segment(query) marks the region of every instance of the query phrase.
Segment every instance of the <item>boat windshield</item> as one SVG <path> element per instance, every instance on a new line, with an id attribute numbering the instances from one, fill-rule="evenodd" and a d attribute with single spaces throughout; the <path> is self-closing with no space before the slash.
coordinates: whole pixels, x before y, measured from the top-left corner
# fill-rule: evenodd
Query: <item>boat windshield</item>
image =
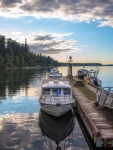
<path id="1" fill-rule="evenodd" d="M 58 96 L 61 96 L 63 94 L 63 95 L 70 95 L 71 94 L 71 89 L 69 88 L 60 89 L 60 88 L 53 88 L 50 90 L 50 88 L 47 88 L 42 90 L 42 95 L 51 95 L 51 94 L 56 97 Z M 50 94 L 50 91 L 53 92 Z M 61 93 L 63 93 L 61 94 Z M 52 90 L 52 91 L 51 90 Z"/>
<path id="2" fill-rule="evenodd" d="M 89 77 L 97 77 L 96 73 L 94 72 L 90 72 L 89 75 Z"/>
<path id="3" fill-rule="evenodd" d="M 52 94 L 55 96 L 60 96 L 61 94 L 61 89 L 55 88 L 53 89 L 52 90 Z"/>
<path id="4" fill-rule="evenodd" d="M 68 95 L 71 94 L 71 90 L 69 88 L 65 88 L 64 91 L 64 95 Z"/>
<path id="5" fill-rule="evenodd" d="M 47 89 L 43 89 L 42 94 L 43 95 L 50 95 L 50 89 L 48 87 Z"/>

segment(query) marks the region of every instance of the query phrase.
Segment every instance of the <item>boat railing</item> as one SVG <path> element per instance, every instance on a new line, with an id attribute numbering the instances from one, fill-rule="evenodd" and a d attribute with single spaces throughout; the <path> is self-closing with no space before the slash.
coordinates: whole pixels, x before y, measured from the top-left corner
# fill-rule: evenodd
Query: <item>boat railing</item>
<path id="1" fill-rule="evenodd" d="M 113 87 L 103 87 L 101 88 L 97 88 L 96 95 L 96 99 L 99 106 L 108 106 L 109 108 L 113 108 Z"/>
<path id="2" fill-rule="evenodd" d="M 69 97 L 70 103 L 72 102 L 72 96 L 70 95 L 64 95 L 65 102 L 66 104 L 66 97 Z"/>
<path id="3" fill-rule="evenodd" d="M 63 102 L 62 99 L 65 101 L 65 105 L 67 102 L 70 102 L 71 104 L 72 100 L 72 95 L 61 95 L 57 96 L 53 95 L 43 95 L 42 94 L 41 99 L 43 99 L 44 103 L 48 102 L 49 100 L 50 104 L 53 102 L 52 99 L 53 98 L 57 100 L 59 100 L 59 102 Z"/>

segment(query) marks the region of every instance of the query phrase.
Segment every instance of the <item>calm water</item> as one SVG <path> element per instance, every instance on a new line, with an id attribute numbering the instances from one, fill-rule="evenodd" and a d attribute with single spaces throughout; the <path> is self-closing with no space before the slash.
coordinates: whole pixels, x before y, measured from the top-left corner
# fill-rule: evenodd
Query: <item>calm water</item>
<path id="1" fill-rule="evenodd" d="M 40 107 L 38 101 L 40 95 L 41 89 L 41 84 L 42 80 L 48 77 L 49 70 L 4 70 L 6 71 L 0 70 L 0 150 L 46 150 L 50 149 L 55 150 L 56 148 L 55 140 L 58 144 L 60 141 L 60 146 L 63 150 L 68 146 L 67 150 L 89 150 L 89 147 L 84 137 L 76 118 L 69 114 L 65 115 L 62 119 L 62 117 L 57 120 L 55 118 L 48 115 L 42 111 L 40 111 Z M 113 67 L 99 67 L 100 72 L 99 77 L 103 82 L 103 86 L 113 86 Z M 59 71 L 65 75 L 67 75 L 67 67 L 58 67 Z M 76 70 L 81 67 L 73 67 L 73 74 L 76 75 Z M 92 67 L 87 67 L 88 69 L 91 68 L 92 70 Z M 97 67 L 93 67 L 94 70 Z"/>

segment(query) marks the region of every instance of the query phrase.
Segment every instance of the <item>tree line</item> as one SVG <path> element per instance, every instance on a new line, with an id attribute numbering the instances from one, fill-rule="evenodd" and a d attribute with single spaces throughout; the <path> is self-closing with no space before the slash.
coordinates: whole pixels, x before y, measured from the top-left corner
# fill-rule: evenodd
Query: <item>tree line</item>
<path id="1" fill-rule="evenodd" d="M 8 68 L 25 67 L 29 66 L 32 67 L 40 65 L 39 66 L 51 67 L 51 66 L 53 63 L 55 67 L 56 66 L 58 65 L 58 62 L 49 56 L 43 55 L 41 53 L 39 54 L 33 53 L 30 49 L 26 41 L 24 44 L 21 44 L 17 42 L 18 41 L 13 40 L 10 38 L 6 38 L 5 36 L 1 35 L 0 36 L 0 68 Z"/>
<path id="2" fill-rule="evenodd" d="M 102 64 L 100 63 L 73 63 L 73 66 L 85 66 L 83 67 L 88 66 L 102 66 Z M 67 66 L 69 64 L 67 63 L 59 62 L 59 66 Z"/>

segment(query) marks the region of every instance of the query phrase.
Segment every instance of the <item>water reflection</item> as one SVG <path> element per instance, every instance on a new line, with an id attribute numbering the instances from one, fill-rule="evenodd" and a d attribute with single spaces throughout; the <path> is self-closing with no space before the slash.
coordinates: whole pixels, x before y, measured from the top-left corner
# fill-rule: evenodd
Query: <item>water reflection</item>
<path id="1" fill-rule="evenodd" d="M 38 81 L 40 85 L 40 83 L 42 80 L 42 79 L 47 77 L 47 73 L 49 73 L 45 70 L 47 69 L 42 70 L 38 70 L 34 69 L 33 70 L 29 69 L 20 69 L 16 70 L 4 70 L 0 72 L 0 96 L 3 100 L 4 99 L 8 96 L 12 97 L 14 95 L 20 91 L 20 90 L 22 91 L 24 90 L 27 97 L 28 93 L 29 85 L 31 85 L 31 86 L 35 84 L 36 86 L 36 82 L 38 85 Z"/>
<path id="2" fill-rule="evenodd" d="M 38 125 L 38 120 L 40 107 L 38 103 L 38 97 L 40 96 L 40 92 L 42 81 L 43 79 L 47 78 L 49 71 L 45 69 L 43 70 L 39 70 L 33 69 L 35 70 L 7 70 L 1 71 L 0 69 L 0 150 L 48 150 L 48 147 L 44 141 L 42 140 L 41 133 L 40 129 Z M 75 120 L 75 124 L 74 131 L 71 127 L 71 122 L 73 126 L 74 125 L 71 116 L 68 117 L 70 118 L 64 119 L 67 122 L 62 124 L 65 125 L 58 128 L 62 131 L 67 128 L 66 132 L 65 133 L 59 140 L 64 140 L 60 142 L 61 149 L 63 147 L 64 143 L 69 144 L 68 150 L 89 150 L 88 146 L 83 136 L 82 132 L 78 123 L 76 119 Z M 53 138 L 52 142 L 54 147 L 56 148 L 56 144 Z M 53 131 L 51 124 L 49 124 L 51 128 L 51 135 Z M 46 135 L 46 139 L 50 140 Z M 73 132 L 73 135 L 72 140 L 71 138 Z M 51 122 L 54 123 L 54 120 Z M 54 133 L 57 133 L 57 129 L 56 132 Z M 63 121 L 62 119 L 61 122 Z M 67 136 L 66 138 L 64 137 Z M 69 141 L 70 138 L 71 140 Z"/>
<path id="3" fill-rule="evenodd" d="M 48 76 L 48 70 L 44 69 L 42 70 L 32 69 L 34 70 L 26 69 L 19 69 L 17 70 L 3 70 L 0 74 L 0 104 L 1 102 L 0 109 L 0 114 L 2 115 L 6 114 L 19 113 L 27 113 L 31 114 L 35 112 L 39 111 L 38 98 L 40 94 L 42 81 L 44 79 Z"/>
<path id="4" fill-rule="evenodd" d="M 38 118 L 39 114 L 37 113 L 32 114 L 34 115 L 30 115 L 27 113 L 25 114 L 8 114 L 3 116 L 5 117 L 0 117 L 0 150 L 37 150 L 37 149 L 41 150 L 46 149 L 46 148 L 43 143 L 40 136 L 40 129 L 38 127 Z"/>
<path id="5" fill-rule="evenodd" d="M 74 116 L 73 116 L 71 111 L 70 111 L 66 114 L 62 116 L 57 118 L 57 117 L 52 116 L 46 113 L 41 109 L 40 111 L 39 120 L 39 125 L 41 129 L 42 133 L 42 138 L 51 150 L 59 150 L 63 149 L 62 150 L 66 149 L 69 145 L 72 138 L 73 133 L 72 132 L 74 128 L 75 125 Z"/>

